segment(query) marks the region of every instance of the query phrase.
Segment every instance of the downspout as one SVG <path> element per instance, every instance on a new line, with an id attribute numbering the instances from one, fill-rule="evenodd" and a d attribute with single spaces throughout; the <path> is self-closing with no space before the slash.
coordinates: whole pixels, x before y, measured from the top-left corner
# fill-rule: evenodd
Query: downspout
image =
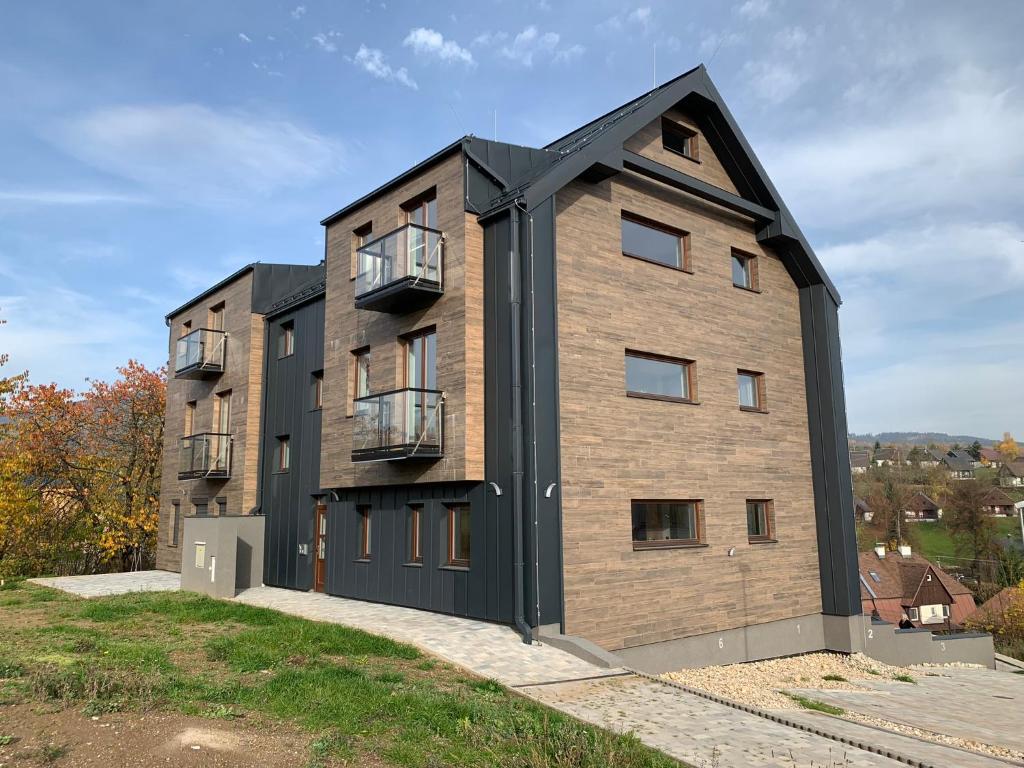
<path id="1" fill-rule="evenodd" d="M 524 557 L 523 527 L 523 465 L 521 355 L 521 268 L 519 227 L 520 223 L 518 207 L 513 206 L 510 210 L 510 241 L 509 264 L 510 294 L 510 327 L 512 408 L 512 484 L 514 555 L 514 623 L 525 644 L 532 644 L 533 632 L 525 620 Z"/>

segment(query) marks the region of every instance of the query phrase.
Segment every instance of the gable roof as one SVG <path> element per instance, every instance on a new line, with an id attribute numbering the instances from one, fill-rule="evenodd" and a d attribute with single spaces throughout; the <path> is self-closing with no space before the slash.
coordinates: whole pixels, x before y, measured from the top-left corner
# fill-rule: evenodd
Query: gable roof
<path id="1" fill-rule="evenodd" d="M 851 467 L 868 467 L 870 463 L 870 453 L 867 451 L 850 451 L 850 457 Z"/>
<path id="2" fill-rule="evenodd" d="M 884 460 L 899 461 L 901 453 L 898 448 L 882 448 L 874 452 L 874 461 Z"/>
<path id="3" fill-rule="evenodd" d="M 931 498 L 921 491 L 917 491 L 909 499 L 906 506 L 907 510 L 920 511 L 934 511 L 940 508 Z"/>
<path id="4" fill-rule="evenodd" d="M 991 624 L 1000 625 L 1007 610 L 1018 603 L 1024 604 L 1024 591 L 1018 587 L 1006 587 L 965 617 L 970 621 L 972 626 Z"/>
<path id="5" fill-rule="evenodd" d="M 1018 460 L 1004 463 L 1000 469 L 1000 474 L 1002 475 L 1009 474 L 1018 477 L 1024 477 L 1024 460 Z"/>
<path id="6" fill-rule="evenodd" d="M 1007 459 L 997 450 L 993 448 L 982 448 L 980 451 L 980 456 L 989 461 L 995 461 L 1002 462 Z"/>
<path id="7" fill-rule="evenodd" d="M 866 512 L 871 512 L 870 504 L 864 499 L 860 497 L 854 497 L 854 506 L 855 510 Z"/>
<path id="8" fill-rule="evenodd" d="M 861 599 L 899 599 L 908 605 L 912 603 L 925 580 L 926 575 L 930 572 L 934 574 L 942 586 L 952 597 L 971 594 L 970 590 L 940 568 L 916 553 L 906 558 L 895 552 L 887 552 L 884 559 L 879 558 L 874 552 L 861 552 L 859 556 L 859 569 L 863 580 L 861 584 Z M 865 589 L 865 581 L 874 595 Z"/>
<path id="9" fill-rule="evenodd" d="M 958 470 L 967 470 L 974 469 L 974 459 L 966 450 L 950 450 L 945 454 L 944 461 L 951 469 Z"/>
<path id="10" fill-rule="evenodd" d="M 1014 500 L 1000 488 L 996 487 L 991 487 L 983 497 L 981 502 L 983 506 L 1014 506 Z"/>

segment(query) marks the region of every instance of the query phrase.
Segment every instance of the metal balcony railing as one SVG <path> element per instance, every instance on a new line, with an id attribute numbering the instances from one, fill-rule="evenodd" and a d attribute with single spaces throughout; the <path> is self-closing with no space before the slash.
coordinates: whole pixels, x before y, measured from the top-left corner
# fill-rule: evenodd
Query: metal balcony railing
<path id="1" fill-rule="evenodd" d="M 441 391 L 415 388 L 406 388 L 359 398 L 354 401 L 353 461 L 374 461 L 419 458 L 434 459 L 443 457 L 444 395 Z"/>
<path id="2" fill-rule="evenodd" d="M 440 231 L 413 224 L 407 224 L 359 248 L 357 252 L 357 272 L 355 288 L 355 307 L 389 312 L 410 310 L 421 307 L 443 294 L 444 237 Z"/>
<path id="3" fill-rule="evenodd" d="M 179 465 L 178 478 L 182 480 L 206 478 L 213 479 L 225 479 L 231 477 L 232 435 L 223 433 L 201 433 L 183 437 L 179 440 Z"/>
<path id="4" fill-rule="evenodd" d="M 175 378 L 199 378 L 209 375 L 222 373 L 224 369 L 225 351 L 227 334 L 223 331 L 203 328 L 195 330 L 177 340 L 174 369 Z"/>

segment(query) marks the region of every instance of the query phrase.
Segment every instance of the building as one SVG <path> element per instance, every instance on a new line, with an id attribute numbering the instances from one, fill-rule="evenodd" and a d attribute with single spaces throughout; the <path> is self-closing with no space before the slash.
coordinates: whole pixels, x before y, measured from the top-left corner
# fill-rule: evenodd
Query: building
<path id="1" fill-rule="evenodd" d="M 941 507 L 923 492 L 918 491 L 913 494 L 907 502 L 904 512 L 905 519 L 908 521 L 917 521 L 936 522 L 942 518 L 943 511 Z"/>
<path id="2" fill-rule="evenodd" d="M 934 564 L 904 547 L 906 554 L 887 552 L 882 545 L 872 552 L 859 553 L 861 598 L 864 613 L 898 625 L 902 621 L 908 621 L 915 627 L 935 630 L 950 629 L 961 626 L 965 618 L 976 609 L 970 590 Z"/>
<path id="3" fill-rule="evenodd" d="M 873 518 L 873 512 L 869 503 L 865 499 L 858 497 L 854 497 L 854 512 L 857 520 L 867 523 L 871 522 Z"/>
<path id="4" fill-rule="evenodd" d="M 974 479 L 975 475 L 976 462 L 970 454 L 965 450 L 949 450 L 940 454 L 941 460 L 951 478 L 959 480 Z"/>
<path id="5" fill-rule="evenodd" d="M 981 464 L 998 469 L 1005 461 L 1004 456 L 997 450 L 993 448 L 982 448 L 980 451 L 980 460 Z"/>
<path id="6" fill-rule="evenodd" d="M 871 453 L 867 450 L 850 450 L 850 456 L 851 470 L 853 474 L 865 474 L 871 463 Z"/>
<path id="7" fill-rule="evenodd" d="M 888 466 L 897 466 L 904 463 L 902 453 L 899 448 L 892 447 L 887 448 L 881 448 L 875 451 L 873 455 L 873 461 L 877 467 Z"/>
<path id="8" fill-rule="evenodd" d="M 1014 507 L 1014 500 L 998 487 L 993 487 L 987 491 L 982 500 L 982 509 L 989 514 L 999 516 L 1011 516 L 1015 514 Z"/>
<path id="9" fill-rule="evenodd" d="M 699 659 L 731 661 L 831 647 L 847 651 L 862 636 L 836 291 L 701 66 L 598 118 L 541 149 L 464 137 L 326 218 L 326 263 L 267 284 L 260 276 L 282 268 L 258 264 L 170 314 L 172 355 L 200 325 L 227 330 L 224 362 L 195 381 L 175 364 L 168 405 L 169 469 L 162 502 L 161 567 L 183 568 L 183 578 L 229 591 L 252 581 L 507 623 L 525 638 L 618 654 L 620 662 L 665 670 Z M 231 472 L 224 476 L 217 439 L 200 438 L 199 431 L 230 436 Z M 226 388 L 232 395 L 227 423 L 215 403 Z M 223 303 L 224 320 L 203 319 Z M 186 361 L 206 356 L 185 344 Z M 187 473 L 178 472 L 177 438 Z"/>
<path id="10" fill-rule="evenodd" d="M 998 478 L 1000 486 L 1005 487 L 1020 487 L 1024 486 L 1024 460 L 1006 461 L 1000 468 L 998 472 Z"/>

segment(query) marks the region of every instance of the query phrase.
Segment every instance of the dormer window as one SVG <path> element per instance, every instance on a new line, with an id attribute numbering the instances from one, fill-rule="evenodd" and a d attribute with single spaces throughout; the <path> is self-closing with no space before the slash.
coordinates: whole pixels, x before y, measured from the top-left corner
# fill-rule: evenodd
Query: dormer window
<path id="1" fill-rule="evenodd" d="M 699 162 L 698 133 L 680 124 L 666 118 L 662 118 L 662 142 L 665 149 L 693 160 Z"/>

